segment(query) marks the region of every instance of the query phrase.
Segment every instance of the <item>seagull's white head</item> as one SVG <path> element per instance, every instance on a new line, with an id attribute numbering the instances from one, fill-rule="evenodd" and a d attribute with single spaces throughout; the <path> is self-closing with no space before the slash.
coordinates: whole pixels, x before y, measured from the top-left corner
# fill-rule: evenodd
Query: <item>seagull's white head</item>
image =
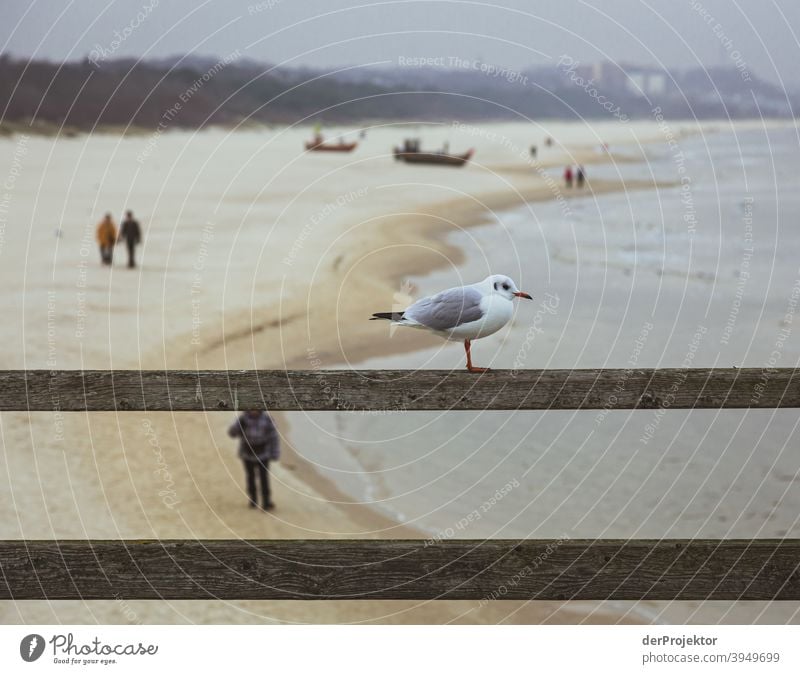
<path id="1" fill-rule="evenodd" d="M 533 299 L 528 293 L 521 292 L 511 278 L 503 275 L 491 275 L 484 280 L 482 284 L 488 292 L 499 295 L 511 301 L 514 297 L 520 297 L 528 299 Z"/>

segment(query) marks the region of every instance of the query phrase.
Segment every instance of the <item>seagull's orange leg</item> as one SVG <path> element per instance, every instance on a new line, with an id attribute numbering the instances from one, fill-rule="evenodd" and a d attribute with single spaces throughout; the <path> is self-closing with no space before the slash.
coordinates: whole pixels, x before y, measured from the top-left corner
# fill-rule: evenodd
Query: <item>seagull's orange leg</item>
<path id="1" fill-rule="evenodd" d="M 472 365 L 471 356 L 471 343 L 469 339 L 465 339 L 464 342 L 465 349 L 467 362 L 467 368 L 469 372 L 478 372 L 478 373 L 487 371 L 489 368 L 476 367 Z"/>

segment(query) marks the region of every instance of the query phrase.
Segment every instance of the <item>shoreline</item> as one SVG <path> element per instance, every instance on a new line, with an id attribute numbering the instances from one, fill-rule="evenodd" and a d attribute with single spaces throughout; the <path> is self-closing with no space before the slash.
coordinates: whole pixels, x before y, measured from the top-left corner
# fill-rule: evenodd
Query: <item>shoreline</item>
<path id="1" fill-rule="evenodd" d="M 373 238 L 361 241 L 364 255 L 388 239 L 407 245 L 425 245 L 426 253 L 412 260 L 402 255 L 395 256 L 393 266 L 383 261 L 361 266 L 353 283 L 360 291 L 357 297 L 348 292 L 349 302 L 337 305 L 346 313 L 337 313 L 337 320 L 356 326 L 343 340 L 312 340 L 314 356 L 324 362 L 320 368 L 350 365 L 358 361 L 342 357 L 354 350 L 362 361 L 377 355 L 410 353 L 440 341 L 424 333 L 408 332 L 401 341 L 375 341 L 373 328 L 361 309 L 370 296 L 390 295 L 394 284 L 406 276 L 428 274 L 449 264 L 460 265 L 465 253 L 448 239 L 455 220 L 460 230 L 492 224 L 495 214 L 521 206 L 556 199 L 550 186 L 538 184 L 517 190 L 495 191 L 417 206 L 412 216 L 380 216 Z M 408 602 L 376 600 L 355 605 L 338 602 L 312 608 L 313 621 L 341 622 L 340 614 L 348 616 L 347 622 L 403 622 L 528 623 L 647 624 L 646 613 L 639 613 L 637 607 L 621 608 L 609 602 L 526 602 L 432 601 Z M 377 505 L 360 502 L 301 454 L 302 436 L 283 412 L 272 414 L 283 434 L 283 453 L 280 482 L 283 488 L 297 489 L 306 497 L 296 523 L 306 520 L 317 523 L 312 538 L 320 534 L 318 513 L 307 512 L 308 496 L 316 501 L 342 524 L 337 532 L 325 531 L 326 536 L 339 537 L 429 539 L 430 531 L 397 521 Z M 326 330 L 314 317 L 326 315 L 314 307 L 336 302 L 330 289 L 320 293 L 318 287 L 336 289 L 337 283 L 320 281 L 311 304 L 307 303 L 307 324 L 294 318 L 298 301 L 282 301 L 273 309 L 278 317 L 252 331 L 237 326 L 227 332 L 236 337 L 216 339 L 211 348 L 203 352 L 203 367 L 226 362 L 225 350 L 246 344 L 256 352 L 267 352 L 277 334 L 282 346 L 280 367 L 310 368 L 309 358 L 304 335 L 306 328 L 312 335 Z M 625 181 L 595 180 L 581 192 L 575 191 L 565 201 L 624 191 L 674 186 L 642 180 Z M 290 602 L 269 602 L 271 615 L 279 615 L 281 621 L 308 622 L 305 610 Z M 270 538 L 297 537 L 297 527 L 270 527 Z M 180 415 L 181 438 L 192 434 L 191 421 Z M 258 602 L 235 602 L 238 607 L 252 606 L 255 612 Z M 259 308 L 259 314 L 272 315 L 272 310 Z M 251 320 L 252 311 L 239 320 Z M 284 509 L 281 499 L 278 518 Z"/>
<path id="2" fill-rule="evenodd" d="M 19 120 L 0 122 L 0 138 L 12 138 L 16 135 L 25 135 L 46 138 L 74 138 L 93 135 L 145 137 L 154 133 L 158 127 L 116 124 L 103 125 L 94 127 L 63 126 L 55 122 L 37 121 L 33 124 Z M 243 120 L 235 124 L 215 123 L 202 126 L 180 126 L 170 130 L 174 133 L 192 133 L 220 131 L 233 132 L 254 130 L 269 132 L 278 129 L 313 129 L 317 123 L 313 121 L 287 122 L 283 121 L 269 122 Z M 706 118 L 684 117 L 666 117 L 665 121 L 671 124 L 700 125 L 710 132 L 718 126 L 730 126 L 757 125 L 780 126 L 795 125 L 795 119 L 788 117 L 746 117 L 736 118 L 714 117 Z M 430 119 L 423 120 L 413 119 L 371 118 L 369 119 L 331 122 L 331 128 L 346 128 L 357 129 L 389 125 L 452 126 L 452 119 Z M 494 125 L 515 123 L 516 119 L 489 119 L 481 118 L 459 120 L 466 124 L 475 125 Z M 571 118 L 561 118 L 539 117 L 536 122 L 549 125 L 569 124 L 575 121 Z M 588 125 L 599 125 L 612 121 L 604 117 L 596 118 L 582 118 Z M 630 118 L 628 122 L 634 124 L 652 121 L 651 116 Z"/>
<path id="3" fill-rule="evenodd" d="M 317 265 L 304 277 L 300 266 L 281 268 L 283 281 L 251 289 L 277 299 L 258 306 L 254 296 L 225 308 L 197 348 L 179 320 L 154 325 L 170 339 L 168 353 L 155 345 L 132 350 L 114 364 L 136 368 L 328 368 L 364 361 L 374 355 L 410 353 L 440 341 L 423 333 L 406 333 L 401 341 L 377 340 L 365 307 L 392 302 L 400 279 L 462 264 L 464 253 L 447 235 L 502 220 L 496 214 L 530 204 L 557 199 L 562 191 L 557 177 L 548 185 L 541 173 L 564 164 L 628 161 L 578 145 L 558 149 L 536 169 L 523 165 L 517 170 L 483 165 L 502 186 L 489 188 L 486 173 L 428 174 L 454 182 L 413 196 L 407 208 L 402 197 L 412 188 L 400 183 L 403 193 L 387 206 L 383 194 L 360 223 L 352 224 L 345 209 L 325 223 L 328 248 L 301 252 Z M 168 538 L 259 538 L 370 537 L 427 539 L 428 533 L 396 521 L 369 504 L 356 503 L 295 446 L 296 422 L 281 414 L 274 415 L 283 434 L 284 457 L 273 475 L 273 487 L 278 493 L 278 511 L 267 516 L 246 511 L 240 463 L 225 432 L 231 413 L 68 414 L 64 436 L 81 440 L 68 457 L 59 445 L 37 447 L 38 461 L 57 461 L 69 470 L 71 499 L 54 494 L 20 517 L 18 525 L 26 537 L 57 537 Z M 196 603 L 183 614 L 172 601 L 158 607 L 131 601 L 145 615 L 164 621 L 247 621 L 272 619 L 271 606 L 282 620 L 314 622 L 416 620 L 448 622 L 470 613 L 469 622 L 581 620 L 587 617 L 574 607 L 552 603 L 521 606 L 492 602 L 478 611 L 473 602 L 408 602 L 369 602 L 356 608 L 329 603 L 325 608 L 240 602 L 203 607 Z M 63 621 L 124 621 L 113 601 L 93 605 L 10 607 L 5 614 L 40 622 L 43 615 Z M 672 187 L 649 181 L 592 179 L 582 191 L 574 190 L 564 201 L 627 190 Z M 28 416 L 32 436 L 48 438 L 48 418 Z M 590 615 L 590 621 L 611 622 L 616 616 L 604 610 Z M 167 482 L 178 505 L 170 507 L 160 495 Z M 388 181 L 395 175 L 416 177 L 387 164 Z M 331 199 L 323 192 L 307 205 L 312 214 L 319 199 Z M 93 514 L 91 521 L 75 520 L 83 509 Z M 177 274 L 165 263 L 164 284 Z M 248 275 L 230 281 L 241 291 Z M 194 241 L 182 250 L 199 251 Z M 294 233 L 285 226 L 284 243 Z M 136 321 L 132 338 L 144 327 Z M 325 158 L 312 163 L 324 170 Z M 370 194 L 380 192 L 370 183 Z"/>
<path id="4" fill-rule="evenodd" d="M 452 229 L 447 222 L 456 221 L 463 230 L 492 224 L 494 214 L 537 202 L 558 200 L 548 185 L 538 185 L 519 190 L 499 191 L 433 203 L 418 208 L 414 217 L 384 216 L 380 224 L 381 235 L 375 235 L 375 241 L 365 242 L 366 249 L 388 238 L 386 230 L 402 231 L 402 243 L 427 246 L 429 250 L 417 259 L 398 258 L 395 265 L 378 264 L 369 266 L 362 275 L 370 279 L 370 283 L 360 281 L 375 294 L 391 295 L 391 291 L 406 277 L 427 275 L 450 264 L 458 267 L 464 260 L 463 250 L 448 240 Z M 440 343 L 439 339 L 422 332 L 406 332 L 401 341 L 383 342 L 374 340 L 374 326 L 368 322 L 359 302 L 354 301 L 349 305 L 356 308 L 338 319 L 357 327 L 348 336 L 347 344 L 338 344 L 345 350 L 359 353 L 356 360 L 336 356 L 337 347 L 321 341 L 314 344 L 313 355 L 325 359 L 324 367 L 350 366 L 377 356 L 408 354 Z M 361 533 L 365 535 L 388 530 L 404 537 L 427 539 L 431 533 L 396 521 L 376 507 L 368 504 L 353 504 L 347 493 L 297 453 L 292 442 L 288 453 L 293 463 L 304 466 L 304 482 L 331 503 L 356 512 L 362 509 L 370 511 L 370 516 L 355 515 L 360 519 L 371 523 L 371 530 Z M 595 179 L 588 188 L 570 193 L 563 201 L 634 190 L 673 188 L 675 184 L 641 180 L 619 181 Z M 292 352 L 287 349 L 283 351 L 286 368 L 308 369 L 309 355 L 300 348 Z M 236 337 L 223 339 L 225 348 L 233 346 L 239 341 L 254 339 L 252 333 L 245 330 L 235 330 Z M 289 427 L 286 437 L 292 439 L 292 430 L 285 413 L 273 413 L 284 427 Z M 299 345 L 303 341 L 281 335 L 282 341 Z M 259 341 L 270 338 L 260 336 L 252 345 L 259 351 Z M 322 305 L 329 300 L 324 295 L 316 300 Z M 278 331 L 289 326 L 279 321 Z M 314 316 L 313 307 L 309 307 L 309 315 Z M 279 316 L 282 307 L 276 309 Z M 224 346 L 218 341 L 217 348 Z"/>

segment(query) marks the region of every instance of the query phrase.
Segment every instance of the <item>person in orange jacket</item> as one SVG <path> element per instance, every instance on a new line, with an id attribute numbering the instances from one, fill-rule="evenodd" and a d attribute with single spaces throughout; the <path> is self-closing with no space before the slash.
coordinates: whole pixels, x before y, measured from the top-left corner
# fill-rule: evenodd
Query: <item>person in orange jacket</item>
<path id="1" fill-rule="evenodd" d="M 99 247 L 102 263 L 106 265 L 111 265 L 113 257 L 113 250 L 117 240 L 117 229 L 113 221 L 111 214 L 107 213 L 99 224 L 96 231 L 96 237 Z"/>

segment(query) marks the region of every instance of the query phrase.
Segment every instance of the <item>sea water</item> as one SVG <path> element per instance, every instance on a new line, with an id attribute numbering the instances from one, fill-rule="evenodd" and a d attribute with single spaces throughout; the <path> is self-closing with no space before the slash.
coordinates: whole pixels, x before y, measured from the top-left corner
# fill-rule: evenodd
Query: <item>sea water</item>
<path id="1" fill-rule="evenodd" d="M 554 199 L 495 214 L 491 223 L 451 236 L 467 257 L 459 268 L 410 279 L 419 295 L 504 272 L 535 299 L 519 302 L 512 326 L 473 345 L 473 360 L 479 365 L 499 368 L 794 367 L 800 355 L 800 202 L 796 184 L 799 152 L 798 131 L 792 126 L 678 136 L 677 143 L 655 143 L 645 148 L 646 162 L 589 166 L 589 184 L 580 192 L 559 187 Z M 800 460 L 797 410 L 766 410 L 481 412 L 410 412 L 318 415 L 315 421 L 326 442 L 342 446 L 344 459 L 314 455 L 318 467 L 348 489 L 353 501 L 365 503 L 418 528 L 432 539 L 496 537 L 568 538 L 795 537 L 800 533 Z M 755 604 L 709 609 L 681 603 L 662 615 L 663 605 L 653 605 L 653 616 L 715 621 L 734 614 L 744 620 L 793 620 L 797 606 L 784 604 L 765 613 Z M 445 344 L 408 355 L 376 358 L 362 364 L 365 368 L 461 368 L 465 357 L 459 344 Z M 590 185 L 598 178 L 649 179 L 663 185 L 595 196 Z M 403 340 L 402 331 L 396 331 L 386 339 Z"/>

